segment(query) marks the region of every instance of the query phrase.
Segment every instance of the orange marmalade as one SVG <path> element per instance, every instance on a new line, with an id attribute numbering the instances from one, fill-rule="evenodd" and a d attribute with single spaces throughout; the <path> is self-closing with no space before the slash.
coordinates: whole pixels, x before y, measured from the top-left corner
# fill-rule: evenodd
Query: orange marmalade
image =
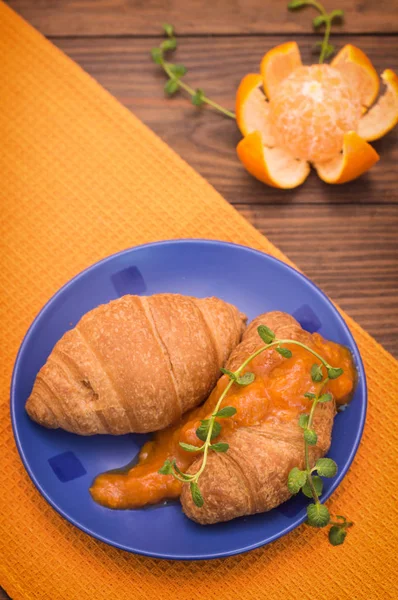
<path id="1" fill-rule="evenodd" d="M 195 434 L 201 420 L 209 418 L 213 412 L 219 398 L 229 381 L 227 376 L 223 374 L 206 402 L 201 406 L 189 412 L 176 424 L 156 433 L 153 439 L 144 444 L 140 452 L 138 463 L 128 471 L 103 473 L 96 478 L 90 490 L 93 500 L 107 507 L 118 509 L 136 508 L 180 496 L 182 484 L 171 475 L 164 475 L 157 473 L 167 458 L 176 460 L 178 466 L 184 473 L 199 455 L 182 449 L 178 442 L 199 446 L 203 444 Z M 266 350 L 250 362 L 247 369 L 255 374 L 255 381 L 247 386 L 232 385 L 221 406 L 232 406 L 237 410 L 233 417 L 222 419 L 222 430 L 216 441 L 221 441 L 239 427 L 258 426 L 266 421 L 297 420 L 300 413 L 309 411 L 311 403 L 303 394 L 307 392 L 318 392 L 321 384 L 312 382 L 310 371 L 315 361 L 313 354 L 296 345 L 285 343 L 285 347 L 290 348 L 293 354 L 291 358 L 283 358 L 273 349 Z M 311 347 L 331 365 L 342 368 L 344 372 L 339 378 L 328 382 L 324 391 L 331 392 L 337 404 L 344 404 L 350 399 L 355 383 L 355 370 L 350 352 L 344 347 L 324 339 L 318 334 L 313 334 Z"/>

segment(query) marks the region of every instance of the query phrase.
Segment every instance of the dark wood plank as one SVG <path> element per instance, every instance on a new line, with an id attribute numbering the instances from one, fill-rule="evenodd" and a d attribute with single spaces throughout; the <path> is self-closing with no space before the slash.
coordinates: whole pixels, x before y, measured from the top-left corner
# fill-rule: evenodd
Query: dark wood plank
<path id="1" fill-rule="evenodd" d="M 11 600 L 7 593 L 1 588 L 0 589 L 0 600 Z"/>
<path id="2" fill-rule="evenodd" d="M 9 4 L 46 35 L 84 35 L 157 34 L 160 24 L 165 21 L 173 23 L 180 33 L 221 34 L 268 33 L 308 33 L 311 28 L 311 21 L 316 12 L 308 8 L 291 14 L 287 9 L 288 0 L 231 0 L 227 2 L 223 0 L 172 0 L 160 2 L 156 0 L 60 0 L 56 2 L 49 0 L 34 1 L 30 0 L 9 0 Z M 333 2 L 324 0 L 328 9 L 343 8 L 346 14 L 345 23 L 340 31 L 360 33 L 396 32 L 398 28 L 397 18 L 397 0 L 340 0 Z"/>
<path id="3" fill-rule="evenodd" d="M 238 204 L 236 208 L 259 230 L 284 252 L 327 294 L 355 319 L 388 350 L 398 357 L 398 206 L 364 206 L 358 205 L 332 206 L 268 206 L 256 205 L 250 206 Z"/>
<path id="4" fill-rule="evenodd" d="M 397 203 L 396 166 L 398 159 L 397 130 L 374 144 L 382 160 L 366 175 L 359 180 L 342 186 L 330 186 L 320 181 L 314 171 L 302 187 L 289 191 L 270 188 L 255 180 L 244 170 L 237 158 L 235 148 L 241 137 L 234 122 L 210 110 L 194 108 L 184 93 L 170 99 L 164 97 L 163 86 L 166 78 L 160 68 L 152 63 L 148 52 L 160 39 L 101 39 L 81 38 L 77 39 L 58 39 L 54 42 L 94 77 L 159 135 L 210 182 L 232 203 L 280 203 L 289 205 L 293 203 Z M 289 38 L 275 37 L 222 38 L 208 40 L 197 38 L 183 39 L 176 53 L 176 60 L 185 64 L 189 70 L 186 79 L 195 87 L 202 87 L 211 98 L 232 109 L 236 90 L 242 75 L 258 69 L 260 60 L 265 51 Z M 354 41 L 368 54 L 379 72 L 387 67 L 398 68 L 397 39 L 392 37 L 357 36 Z M 299 42 L 305 62 L 313 62 L 311 51 L 313 36 L 305 36 Z M 340 47 L 346 42 L 343 38 L 336 37 L 336 44 Z"/>

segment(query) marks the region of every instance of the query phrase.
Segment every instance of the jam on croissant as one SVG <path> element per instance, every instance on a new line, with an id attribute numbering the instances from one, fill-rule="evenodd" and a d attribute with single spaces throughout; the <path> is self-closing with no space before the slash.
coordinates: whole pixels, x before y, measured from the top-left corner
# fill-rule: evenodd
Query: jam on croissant
<path id="1" fill-rule="evenodd" d="M 174 458 L 182 471 L 196 472 L 201 463 L 201 455 L 182 450 L 179 441 L 201 446 L 195 432 L 201 420 L 209 417 L 228 381 L 227 375 L 222 376 L 206 402 L 201 406 L 187 413 L 177 424 L 157 433 L 141 450 L 138 464 L 126 472 L 100 474 L 95 480 L 90 491 L 95 501 L 109 508 L 136 508 L 181 496 L 183 486 L 182 500 L 183 508 L 189 517 L 203 523 L 217 522 L 245 514 L 267 510 L 287 499 L 289 495 L 286 484 L 288 470 L 300 462 L 303 451 L 302 435 L 297 425 L 299 414 L 309 411 L 310 401 L 303 396 L 305 392 L 318 390 L 310 375 L 314 357 L 308 351 L 295 345 L 283 344 L 294 353 L 290 359 L 283 358 L 273 349 L 265 350 L 246 367 L 255 374 L 255 381 L 246 387 L 233 385 L 222 405 L 236 407 L 235 416 L 222 420 L 222 431 L 216 441 L 228 441 L 230 447 L 226 454 L 210 452 L 206 468 L 199 480 L 205 506 L 199 508 L 192 504 L 190 494 L 181 483 L 171 476 L 158 473 L 166 458 Z M 279 337 L 300 340 L 315 350 L 331 364 L 343 368 L 343 376 L 328 383 L 326 390 L 333 394 L 334 402 L 317 407 L 314 422 L 318 435 L 318 443 L 314 450 L 314 459 L 326 453 L 329 447 L 336 404 L 344 404 L 350 399 L 355 383 L 355 370 L 349 350 L 316 334 L 308 334 L 291 316 L 278 312 L 258 316 L 248 328 L 241 343 L 233 352 L 227 364 L 228 369 L 235 370 L 262 342 L 257 333 L 257 325 L 267 324 Z M 267 462 L 262 470 L 257 467 L 263 461 Z M 238 467 L 240 462 L 244 464 L 244 473 Z"/>

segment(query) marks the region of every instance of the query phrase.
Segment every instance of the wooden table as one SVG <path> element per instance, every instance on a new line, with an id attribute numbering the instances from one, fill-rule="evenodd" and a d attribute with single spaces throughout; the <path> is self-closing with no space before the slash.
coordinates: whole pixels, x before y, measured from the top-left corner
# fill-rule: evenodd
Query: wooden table
<path id="1" fill-rule="evenodd" d="M 327 186 L 312 174 L 303 186 L 291 192 L 269 188 L 251 178 L 236 159 L 235 147 L 241 137 L 233 121 L 206 109 L 196 109 L 182 93 L 171 99 L 164 98 L 163 87 L 165 79 L 161 71 L 149 58 L 149 50 L 160 43 L 161 24 L 166 21 L 175 25 L 179 41 L 175 62 L 183 62 L 189 70 L 187 80 L 224 106 L 233 108 L 236 88 L 244 74 L 257 71 L 262 54 L 275 45 L 295 38 L 298 42 L 305 62 L 315 62 L 310 49 L 319 37 L 311 31 L 311 21 L 315 14 L 310 8 L 292 14 L 285 9 L 288 2 L 271 0 L 124 0 L 10 0 L 9 4 L 128 107 L 208 180 L 240 212 L 282 250 L 331 297 L 389 350 L 398 356 L 398 197 L 397 186 L 398 136 L 396 131 L 374 144 L 382 159 L 367 176 L 344 186 Z M 349 42 L 358 45 L 368 54 L 379 73 L 388 67 L 398 70 L 398 0 L 340 0 L 334 3 L 327 1 L 327 8 L 343 8 L 346 14 L 345 25 L 336 26 L 332 41 L 339 47 Z"/>

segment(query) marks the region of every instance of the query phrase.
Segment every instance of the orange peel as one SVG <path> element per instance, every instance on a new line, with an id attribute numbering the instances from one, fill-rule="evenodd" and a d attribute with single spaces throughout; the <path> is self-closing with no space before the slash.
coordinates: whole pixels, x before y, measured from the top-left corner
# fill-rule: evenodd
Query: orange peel
<path id="1" fill-rule="evenodd" d="M 358 90 L 358 94 L 361 104 L 366 107 L 370 107 L 378 95 L 380 85 L 378 75 L 371 62 L 364 52 L 355 46 L 347 44 L 340 50 L 331 63 L 332 67 L 340 71 L 346 78 L 349 83 L 351 88 Z"/>
<path id="2" fill-rule="evenodd" d="M 336 184 L 342 184 L 354 180 L 367 171 L 379 160 L 379 156 L 372 146 L 362 138 L 355 131 L 351 131 L 344 134 L 343 148 L 342 153 L 332 160 L 322 163 L 315 163 L 314 166 L 320 178 L 327 183 Z"/>
<path id="3" fill-rule="evenodd" d="M 310 170 L 309 164 L 305 161 L 295 159 L 292 155 L 282 148 L 268 148 L 263 145 L 261 132 L 255 131 L 244 137 L 239 143 L 237 147 L 237 153 L 240 160 L 248 172 L 257 179 L 270 186 L 277 188 L 289 189 L 294 188 L 303 183 L 309 174 Z"/>
<path id="4" fill-rule="evenodd" d="M 263 78 L 264 91 L 269 100 L 283 79 L 289 76 L 296 68 L 302 65 L 300 52 L 296 42 L 287 42 L 275 47 L 265 54 L 261 62 L 260 70 Z"/>
<path id="5" fill-rule="evenodd" d="M 272 134 L 269 119 L 269 106 L 262 90 L 263 79 L 261 75 L 252 73 L 245 76 L 239 85 L 236 98 L 236 118 L 239 129 L 244 136 L 256 131 L 261 131 L 263 143 L 270 146 L 274 146 L 274 138 Z"/>
<path id="6" fill-rule="evenodd" d="M 382 73 L 381 77 L 388 89 L 379 100 L 361 119 L 358 126 L 358 134 L 364 139 L 368 141 L 373 141 L 382 137 L 397 125 L 398 121 L 398 77 L 394 71 L 387 69 Z"/>

